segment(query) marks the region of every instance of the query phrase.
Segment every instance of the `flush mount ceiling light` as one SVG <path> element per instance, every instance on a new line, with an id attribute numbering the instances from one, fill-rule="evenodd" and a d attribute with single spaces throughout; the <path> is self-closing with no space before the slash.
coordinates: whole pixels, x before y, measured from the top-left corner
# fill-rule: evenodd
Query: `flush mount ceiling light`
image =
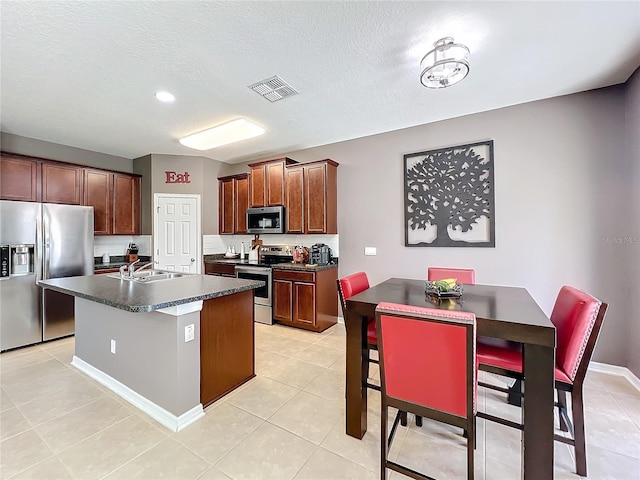
<path id="1" fill-rule="evenodd" d="M 155 93 L 155 97 L 160 101 L 164 103 L 170 103 L 174 101 L 175 99 L 174 95 L 168 92 L 164 91 L 159 91 Z"/>
<path id="2" fill-rule="evenodd" d="M 179 140 L 182 145 L 199 150 L 208 150 L 232 143 L 261 135 L 266 131 L 263 128 L 245 119 L 240 118 L 183 138 Z"/>
<path id="3" fill-rule="evenodd" d="M 453 37 L 444 37 L 433 44 L 435 48 L 424 56 L 420 64 L 421 68 L 420 81 L 425 87 L 432 88 L 444 88 L 456 84 L 465 78 L 469 71 L 469 49 L 465 46 L 461 44 L 453 44 Z"/>

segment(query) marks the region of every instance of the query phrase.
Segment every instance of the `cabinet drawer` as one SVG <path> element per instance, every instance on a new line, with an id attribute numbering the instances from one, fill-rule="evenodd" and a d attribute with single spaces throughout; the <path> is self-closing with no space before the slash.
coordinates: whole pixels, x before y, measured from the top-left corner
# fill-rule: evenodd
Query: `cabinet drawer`
<path id="1" fill-rule="evenodd" d="M 280 270 L 274 269 L 273 275 L 274 279 L 287 280 L 295 281 L 300 282 L 315 282 L 315 272 L 306 272 L 287 270 Z"/>
<path id="2" fill-rule="evenodd" d="M 235 277 L 235 265 L 229 265 L 215 264 L 205 263 L 205 274 L 209 274 L 218 275 L 224 276 Z"/>

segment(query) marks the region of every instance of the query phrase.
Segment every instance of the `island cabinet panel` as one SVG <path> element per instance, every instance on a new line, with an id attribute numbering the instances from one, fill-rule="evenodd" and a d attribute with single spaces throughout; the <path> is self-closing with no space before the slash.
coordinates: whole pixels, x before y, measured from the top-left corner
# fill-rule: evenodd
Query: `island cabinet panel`
<path id="1" fill-rule="evenodd" d="M 241 174 L 232 176 L 222 177 L 218 177 L 219 199 L 219 234 L 239 234 L 246 233 L 247 228 L 246 219 L 246 211 L 249 207 L 250 199 L 249 194 L 250 190 L 249 185 L 250 178 L 249 174 Z"/>
<path id="2" fill-rule="evenodd" d="M 40 162 L 33 160 L 24 159 L 21 157 L 4 154 L 0 156 L 0 199 L 5 200 L 12 200 L 34 202 L 40 201 Z"/>
<path id="3" fill-rule="evenodd" d="M 298 161 L 285 157 L 283 158 L 249 164 L 251 170 L 250 193 L 250 207 L 279 206 L 284 205 L 285 197 L 285 181 L 284 174 L 286 165 L 296 164 Z"/>
<path id="4" fill-rule="evenodd" d="M 75 205 L 81 205 L 82 199 L 81 191 L 82 193 L 83 172 L 82 168 L 76 166 L 54 163 L 42 162 L 42 202 Z"/>
<path id="5" fill-rule="evenodd" d="M 140 181 L 140 177 L 117 173 L 113 173 L 113 219 L 112 226 L 114 235 L 140 235 L 140 206 L 141 200 Z"/>
<path id="6" fill-rule="evenodd" d="M 201 403 L 205 407 L 255 376 L 254 361 L 254 295 L 253 290 L 238 293 L 204 301 L 200 317 Z"/>
<path id="7" fill-rule="evenodd" d="M 287 233 L 320 234 L 337 234 L 337 163 L 329 159 L 319 161 L 306 163 L 287 167 L 285 175 L 286 197 Z"/>
<path id="8" fill-rule="evenodd" d="M 274 268 L 273 275 L 273 319 L 282 324 L 319 332 L 323 331 L 337 322 L 337 267 L 318 271 L 308 271 L 282 270 Z"/>
<path id="9" fill-rule="evenodd" d="M 83 205 L 88 206 L 93 206 L 94 210 L 94 234 L 99 235 L 109 235 L 112 231 L 112 188 L 113 174 L 107 171 L 84 169 L 84 192 Z"/>

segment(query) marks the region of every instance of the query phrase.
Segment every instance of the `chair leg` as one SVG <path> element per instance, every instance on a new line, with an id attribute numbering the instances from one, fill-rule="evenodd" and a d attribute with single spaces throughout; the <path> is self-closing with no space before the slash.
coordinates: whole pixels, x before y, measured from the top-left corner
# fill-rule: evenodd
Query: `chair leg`
<path id="1" fill-rule="evenodd" d="M 403 412 L 405 411 L 401 412 L 400 421 L 401 425 L 403 426 L 407 426 L 407 412 Z"/>
<path id="2" fill-rule="evenodd" d="M 380 466 L 381 470 L 380 477 L 381 480 L 386 480 L 387 477 L 386 472 L 386 463 L 388 450 L 387 439 L 387 423 L 388 407 L 384 406 L 381 413 L 381 449 Z"/>
<path id="3" fill-rule="evenodd" d="M 470 434 L 467 438 L 467 476 L 468 480 L 474 480 L 474 466 L 475 444 L 476 437 L 475 428 L 475 418 L 473 421 L 468 423 L 469 432 Z"/>
<path id="4" fill-rule="evenodd" d="M 582 388 L 576 388 L 571 392 L 574 436 L 575 442 L 576 468 L 576 472 L 579 476 L 586 477 L 587 473 L 586 442 L 584 416 L 583 395 Z"/>
<path id="5" fill-rule="evenodd" d="M 509 388 L 508 399 L 508 404 L 522 407 L 522 380 L 517 379 L 513 385 Z"/>
<path id="6" fill-rule="evenodd" d="M 416 415 L 416 426 L 418 427 L 422 427 L 423 425 L 423 418 L 420 416 Z"/>
<path id="7" fill-rule="evenodd" d="M 557 389 L 558 405 L 558 412 L 559 418 L 560 430 L 564 432 L 568 432 L 569 430 L 568 426 L 563 413 L 568 411 L 567 408 L 566 391 Z"/>

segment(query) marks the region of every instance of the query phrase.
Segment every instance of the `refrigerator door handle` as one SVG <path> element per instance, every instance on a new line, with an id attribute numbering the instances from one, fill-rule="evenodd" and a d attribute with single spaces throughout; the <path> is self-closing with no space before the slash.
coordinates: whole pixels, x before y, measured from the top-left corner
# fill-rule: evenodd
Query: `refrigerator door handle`
<path id="1" fill-rule="evenodd" d="M 49 256 L 50 240 L 49 229 L 50 227 L 48 218 L 44 210 L 43 213 L 43 225 L 42 232 L 43 238 L 42 259 L 43 275 L 42 279 L 50 279 L 50 274 Z"/>
<path id="2" fill-rule="evenodd" d="M 40 280 L 42 280 L 43 271 L 42 258 L 42 247 L 41 249 L 42 242 L 40 230 L 41 221 L 40 217 L 36 217 L 36 230 L 35 234 L 36 238 L 35 248 L 35 268 L 36 284 L 38 284 Z"/>

